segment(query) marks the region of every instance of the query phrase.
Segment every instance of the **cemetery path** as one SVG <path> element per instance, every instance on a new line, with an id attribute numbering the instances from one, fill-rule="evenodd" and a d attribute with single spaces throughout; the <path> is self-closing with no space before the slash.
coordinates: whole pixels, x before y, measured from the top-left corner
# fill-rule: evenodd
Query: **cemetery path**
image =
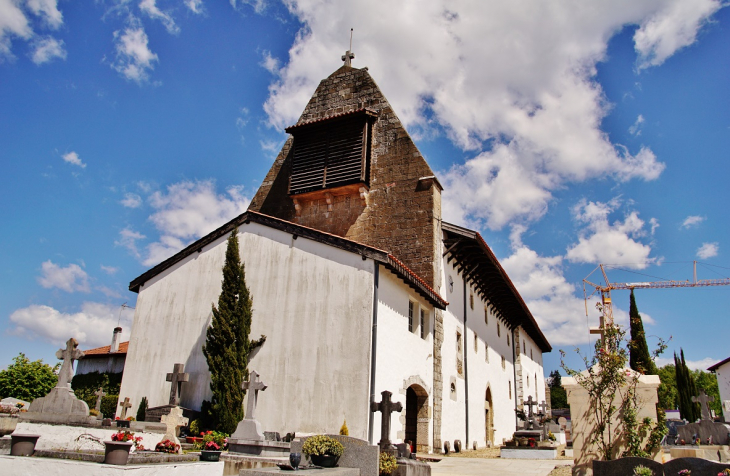
<path id="1" fill-rule="evenodd" d="M 547 476 L 556 466 L 569 466 L 574 463 L 570 460 L 527 460 L 472 458 L 445 458 L 437 463 L 429 463 L 432 469 L 432 476 Z"/>

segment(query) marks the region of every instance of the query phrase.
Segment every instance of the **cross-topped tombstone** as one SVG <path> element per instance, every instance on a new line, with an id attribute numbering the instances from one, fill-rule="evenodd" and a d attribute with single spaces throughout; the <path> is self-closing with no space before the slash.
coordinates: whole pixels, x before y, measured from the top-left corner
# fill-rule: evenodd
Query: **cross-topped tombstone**
<path id="1" fill-rule="evenodd" d="M 178 437 L 180 433 L 180 428 L 187 425 L 190 419 L 183 417 L 183 410 L 179 407 L 175 407 L 171 409 L 170 413 L 161 417 L 161 423 L 166 424 L 166 432 L 162 439 L 163 440 L 167 439 L 172 441 L 176 444 L 180 444 Z M 182 455 L 182 448 L 178 447 L 178 453 Z"/>
<path id="2" fill-rule="evenodd" d="M 71 337 L 66 343 L 66 349 L 59 349 L 56 353 L 56 358 L 64 360 L 58 376 L 58 382 L 56 387 L 70 387 L 70 382 L 73 377 L 74 372 L 73 361 L 85 356 L 84 352 L 78 349 L 78 341 Z"/>
<path id="3" fill-rule="evenodd" d="M 96 412 L 100 412 L 101 410 L 102 397 L 106 395 L 107 394 L 103 391 L 103 387 L 101 387 L 93 394 L 97 396 L 95 408 Z"/>
<path id="4" fill-rule="evenodd" d="M 391 400 L 392 393 L 386 390 L 386 391 L 381 392 L 382 398 L 381 402 L 371 402 L 371 412 L 381 412 L 381 439 L 379 443 L 381 450 L 391 450 L 391 442 L 389 438 L 390 431 L 391 415 L 393 411 L 401 412 L 404 408 L 400 402 L 394 403 Z"/>
<path id="5" fill-rule="evenodd" d="M 548 406 L 545 401 L 544 399 L 541 404 L 538 405 L 542 414 L 546 417 L 548 416 Z"/>
<path id="6" fill-rule="evenodd" d="M 171 386 L 169 404 L 172 405 L 178 406 L 180 402 L 180 398 L 181 384 L 184 382 L 188 382 L 189 378 L 189 374 L 183 372 L 185 364 L 177 363 L 174 365 L 173 372 L 166 375 L 166 381 L 171 382 Z"/>
<path id="7" fill-rule="evenodd" d="M 247 408 L 243 419 L 239 422 L 235 431 L 229 438 L 229 443 L 235 448 L 239 443 L 239 440 L 258 441 L 264 441 L 265 437 L 260 424 L 255 418 L 255 411 L 257 403 L 258 390 L 264 391 L 267 387 L 263 382 L 259 380 L 259 375 L 256 371 L 252 370 L 249 375 L 248 381 L 244 381 L 241 388 L 248 391 Z M 240 443 L 245 445 L 246 443 Z"/>
<path id="8" fill-rule="evenodd" d="M 131 408 L 132 404 L 130 402 L 128 397 L 125 397 L 124 401 L 118 404 L 122 408 L 122 412 L 120 418 L 122 420 L 126 419 L 126 416 L 128 408 Z"/>
<path id="9" fill-rule="evenodd" d="M 528 413 L 527 417 L 528 429 L 533 429 L 534 419 L 533 406 L 538 406 L 537 402 L 532 400 L 532 396 L 529 395 L 527 401 L 523 401 L 523 406 L 528 406 Z"/>
<path id="10" fill-rule="evenodd" d="M 268 386 L 261 381 L 259 381 L 259 374 L 253 370 L 250 373 L 248 381 L 244 381 L 241 389 L 254 391 L 248 394 L 248 397 L 246 413 L 243 419 L 255 420 L 254 415 L 257 402 L 258 392 L 259 390 L 264 391 Z"/>
<path id="11" fill-rule="evenodd" d="M 700 403 L 701 411 L 701 420 L 712 420 L 710 411 L 709 406 L 709 402 L 714 402 L 714 396 L 707 396 L 702 388 L 699 396 L 692 396 L 691 400 L 696 403 Z"/>

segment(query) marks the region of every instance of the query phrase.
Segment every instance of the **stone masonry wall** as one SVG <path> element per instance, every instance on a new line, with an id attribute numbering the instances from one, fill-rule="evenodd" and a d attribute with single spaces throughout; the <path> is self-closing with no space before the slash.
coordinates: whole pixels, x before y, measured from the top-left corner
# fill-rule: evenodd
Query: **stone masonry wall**
<path id="1" fill-rule="evenodd" d="M 300 201 L 301 209 L 297 217 L 292 198 L 287 194 L 291 165 L 291 137 L 285 144 L 254 198 L 249 209 L 352 239 L 390 252 L 437 290 L 436 276 L 440 275 L 440 255 L 437 251 L 440 246 L 440 192 L 436 184 L 416 192 L 419 178 L 434 175 L 380 90 L 366 70 L 343 66 L 320 84 L 299 119 L 298 124 L 364 108 L 379 112 L 372 129 L 369 190 L 365 207 L 358 195 L 335 196 L 330 211 L 324 198 Z"/>

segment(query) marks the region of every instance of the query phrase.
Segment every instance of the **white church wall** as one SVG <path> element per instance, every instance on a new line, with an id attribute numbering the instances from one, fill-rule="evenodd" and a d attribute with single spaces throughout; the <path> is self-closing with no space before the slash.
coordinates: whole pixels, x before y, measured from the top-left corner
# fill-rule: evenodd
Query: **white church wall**
<path id="1" fill-rule="evenodd" d="M 718 385 L 724 419 L 726 422 L 730 422 L 730 361 L 721 366 L 715 371 L 718 383 Z"/>
<path id="2" fill-rule="evenodd" d="M 520 358 L 523 386 L 524 400 L 527 400 L 529 396 L 532 396 L 534 401 L 540 403 L 545 400 L 544 370 L 542 366 L 542 354 L 539 348 L 526 332 L 520 327 L 520 344 L 522 351 L 521 360 Z M 533 411 L 538 411 L 537 407 L 533 407 Z"/>
<path id="3" fill-rule="evenodd" d="M 126 353 L 122 355 L 111 355 L 101 358 L 83 358 L 77 361 L 75 375 L 80 375 L 94 372 L 105 373 L 123 373 L 125 366 Z"/>
<path id="4" fill-rule="evenodd" d="M 452 448 L 454 439 L 459 439 L 470 448 L 474 440 L 480 448 L 486 445 L 485 397 L 489 387 L 492 397 L 493 427 L 493 443 L 500 444 L 505 439 L 510 439 L 515 428 L 514 397 L 514 373 L 512 343 L 507 344 L 507 330 L 491 311 L 486 323 L 484 317 L 484 308 L 486 304 L 468 284 L 466 290 L 467 328 L 465 333 L 463 324 L 464 302 L 463 279 L 454 267 L 454 263 L 448 263 L 444 260 L 444 285 L 442 292 L 450 304 L 444 314 L 444 341 L 442 352 L 444 382 L 442 432 L 442 440 L 451 442 Z M 462 333 L 463 349 L 467 354 L 469 397 L 469 442 L 466 441 L 466 411 L 464 378 L 457 373 L 457 352 L 456 335 L 457 329 Z M 456 399 L 452 398 L 450 385 L 452 380 L 456 382 Z M 489 360 L 487 363 L 485 341 L 489 346 Z M 477 352 L 473 351 L 475 334 L 477 338 Z M 474 298 L 474 309 L 470 308 L 472 291 Z M 453 282 L 453 291 L 449 283 L 449 276 Z M 502 362 L 504 356 L 504 368 Z"/>
<path id="5" fill-rule="evenodd" d="M 373 261 L 336 248 L 251 222 L 239 228 L 240 254 L 246 265 L 246 277 L 253 299 L 253 318 L 251 338 L 267 335 L 266 343 L 252 355 L 248 369 L 258 371 L 269 388 L 259 396 L 256 416 L 266 431 L 337 432 L 346 417 L 351 436 L 366 438 L 369 400 L 370 336 L 373 293 Z M 183 385 L 181 405 L 198 410 L 203 399 L 210 399 L 208 367 L 202 352 L 206 330 L 212 317 L 211 304 L 217 301 L 220 292 L 227 237 L 222 237 L 199 253 L 195 253 L 143 285 L 139 294 L 121 392 L 122 397 L 130 397 L 135 408 L 141 398 L 147 396 L 151 406 L 167 404 L 170 384 L 165 382 L 165 376 L 176 362 L 184 363 L 191 381 Z"/>
<path id="6" fill-rule="evenodd" d="M 403 412 L 391 414 L 391 441 L 402 442 L 406 440 L 406 392 L 408 387 L 416 383 L 428 393 L 428 405 L 431 409 L 433 400 L 433 333 L 434 309 L 414 291 L 389 271 L 381 267 L 379 276 L 378 305 L 378 323 L 375 390 L 376 401 L 381 401 L 381 391 L 387 390 L 393 393 L 392 400 L 403 404 Z M 372 441 L 376 442 L 380 440 L 381 414 L 375 413 Z M 414 321 L 413 332 L 409 331 L 408 323 L 409 301 L 414 303 Z M 425 338 L 420 337 L 420 309 L 426 310 Z M 432 412 L 429 412 L 430 421 L 428 425 L 427 437 L 428 445 L 432 447 Z"/>

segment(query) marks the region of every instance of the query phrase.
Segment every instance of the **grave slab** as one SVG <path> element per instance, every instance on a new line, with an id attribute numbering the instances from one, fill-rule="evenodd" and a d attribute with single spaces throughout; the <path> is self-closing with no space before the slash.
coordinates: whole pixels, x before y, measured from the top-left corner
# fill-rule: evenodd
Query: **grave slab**
<path id="1" fill-rule="evenodd" d="M 699 446 L 678 446 L 670 448 L 670 455 L 672 459 L 683 458 L 687 457 L 698 458 L 714 461 L 725 462 L 730 461 L 730 446 L 724 445 L 701 445 Z"/>
<path id="2" fill-rule="evenodd" d="M 519 447 L 500 447 L 500 458 L 507 459 L 527 459 L 531 460 L 536 459 L 556 459 L 558 455 L 557 448 L 525 448 L 523 449 Z"/>
<path id="3" fill-rule="evenodd" d="M 221 476 L 223 471 L 223 462 L 212 463 L 208 462 L 194 462 L 165 464 L 131 465 L 123 466 L 109 465 L 89 462 L 37 457 L 17 457 L 0 455 L 0 474 L 11 476 L 34 476 L 40 474 L 44 476 L 67 476 L 71 474 L 75 476 Z"/>

